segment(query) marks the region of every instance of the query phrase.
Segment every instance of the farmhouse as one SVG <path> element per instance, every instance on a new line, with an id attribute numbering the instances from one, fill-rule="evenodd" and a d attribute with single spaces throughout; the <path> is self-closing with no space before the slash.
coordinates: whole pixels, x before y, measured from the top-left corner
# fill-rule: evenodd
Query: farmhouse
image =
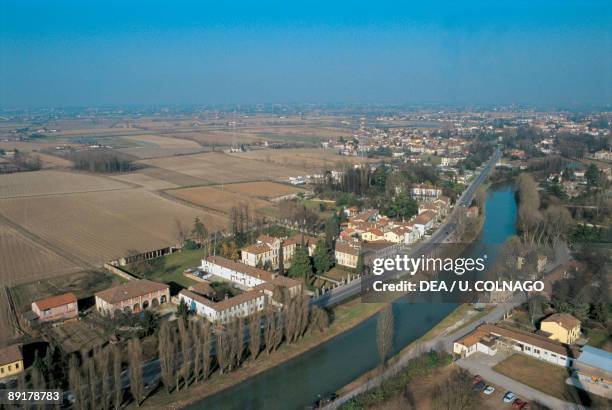
<path id="1" fill-rule="evenodd" d="M 72 293 L 64 293 L 66 294 L 59 295 L 44 299 L 38 300 L 31 303 L 32 311 L 37 315 L 40 322 L 48 322 L 73 319 L 78 316 L 78 302 L 76 296 Z"/>
<path id="2" fill-rule="evenodd" d="M 335 259 L 337 264 L 340 265 L 356 269 L 360 252 L 360 248 L 351 244 L 344 242 L 337 241 L 335 245 Z"/>
<path id="3" fill-rule="evenodd" d="M 571 367 L 575 358 L 580 354 L 569 346 L 540 335 L 521 331 L 508 329 L 490 324 L 483 324 L 478 327 L 472 332 L 454 342 L 453 347 L 453 352 L 462 357 L 468 357 L 476 352 L 481 352 L 488 355 L 495 355 L 500 349 L 507 349 L 528 355 L 548 362 L 560 366 Z"/>
<path id="4" fill-rule="evenodd" d="M 99 292 L 95 294 L 95 298 L 96 310 L 102 314 L 113 317 L 118 310 L 127 313 L 137 313 L 151 306 L 155 307 L 168 301 L 170 297 L 168 285 L 151 281 L 144 279 L 130 281 L 122 285 Z"/>
<path id="5" fill-rule="evenodd" d="M 569 344 L 574 343 L 580 336 L 580 329 L 581 323 L 578 319 L 571 315 L 566 313 L 556 313 L 542 320 L 540 328 L 549 339 L 560 341 L 558 342 Z"/>
<path id="6" fill-rule="evenodd" d="M 10 345 L 10 346 L 0 349 L 0 379 L 11 377 L 23 372 L 24 369 L 23 358 L 20 347 L 19 345 Z"/>

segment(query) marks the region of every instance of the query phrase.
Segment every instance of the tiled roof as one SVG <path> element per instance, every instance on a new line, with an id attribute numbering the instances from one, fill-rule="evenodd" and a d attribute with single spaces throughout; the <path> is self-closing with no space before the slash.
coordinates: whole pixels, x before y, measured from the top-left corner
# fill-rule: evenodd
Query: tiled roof
<path id="1" fill-rule="evenodd" d="M 349 244 L 342 242 L 337 241 L 335 245 L 335 251 L 341 253 L 349 254 L 354 256 L 358 256 L 360 251 L 358 248 L 349 245 Z"/>
<path id="2" fill-rule="evenodd" d="M 114 304 L 137 297 L 148 295 L 148 294 L 169 289 L 169 286 L 165 284 L 152 281 L 145 279 L 131 281 L 119 286 L 101 291 L 94 295 L 98 297 L 110 304 Z"/>
<path id="3" fill-rule="evenodd" d="M 557 323 L 567 330 L 570 330 L 580 325 L 582 323 L 578 319 L 567 313 L 555 313 L 542 320 L 542 322 L 552 322 Z"/>
<path id="4" fill-rule="evenodd" d="M 206 260 L 217 265 L 254 277 L 264 281 L 270 281 L 274 278 L 273 274 L 267 271 L 241 263 L 236 262 L 219 256 L 209 256 Z"/>
<path id="5" fill-rule="evenodd" d="M 44 299 L 38 300 L 33 303 L 42 311 L 65 305 L 71 303 L 77 303 L 77 298 L 72 292 L 63 294 Z"/>
<path id="6" fill-rule="evenodd" d="M 0 349 L 0 365 L 4 365 L 12 363 L 23 360 L 23 357 L 19 345 L 11 345 L 4 348 Z"/>

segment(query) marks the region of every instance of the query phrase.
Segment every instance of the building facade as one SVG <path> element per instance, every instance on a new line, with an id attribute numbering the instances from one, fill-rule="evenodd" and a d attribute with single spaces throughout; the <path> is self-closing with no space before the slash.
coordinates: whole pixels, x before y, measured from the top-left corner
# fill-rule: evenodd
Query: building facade
<path id="1" fill-rule="evenodd" d="M 18 375 L 24 371 L 24 366 L 22 353 L 20 345 L 11 345 L 4 348 L 0 349 L 0 379 L 8 378 L 14 376 Z"/>
<path id="2" fill-rule="evenodd" d="M 31 306 L 33 312 L 37 315 L 40 322 L 44 322 L 61 321 L 73 319 L 78 316 L 78 301 L 76 297 L 72 292 L 52 297 L 35 301 Z"/>
<path id="3" fill-rule="evenodd" d="M 143 279 L 130 281 L 122 285 L 99 292 L 95 294 L 95 298 L 96 310 L 101 314 L 112 317 L 118 312 L 131 313 L 137 313 L 150 307 L 156 307 L 162 304 L 167 303 L 170 299 L 169 287 L 168 285 Z"/>

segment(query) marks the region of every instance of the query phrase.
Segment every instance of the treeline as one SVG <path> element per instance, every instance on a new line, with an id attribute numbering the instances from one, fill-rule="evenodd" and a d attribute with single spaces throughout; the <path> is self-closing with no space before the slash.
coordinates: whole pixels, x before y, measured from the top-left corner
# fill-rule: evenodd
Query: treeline
<path id="1" fill-rule="evenodd" d="M 67 155 L 67 158 L 73 162 L 73 167 L 78 170 L 100 173 L 107 173 L 128 172 L 133 171 L 139 168 L 133 161 L 132 159 L 111 150 L 96 149 L 98 150 L 76 151 Z"/>
<path id="2" fill-rule="evenodd" d="M 517 218 L 517 223 L 518 229 L 523 240 L 531 246 L 554 245 L 562 238 L 567 238 L 568 234 L 573 231 L 574 221 L 569 211 L 564 207 L 550 203 L 544 210 L 540 209 L 541 203 L 537 184 L 531 175 L 524 173 L 518 176 L 517 181 L 517 198 L 519 204 Z"/>
<path id="3" fill-rule="evenodd" d="M 209 379 L 214 373 L 223 374 L 236 370 L 247 361 L 254 361 L 262 354 L 268 355 L 277 350 L 283 343 L 294 344 L 308 332 L 322 332 L 329 326 L 329 317 L 325 311 L 316 307 L 310 309 L 306 297 L 297 297 L 290 300 L 282 310 L 253 316 L 246 320 L 239 318 L 225 325 L 213 325 L 199 318 L 191 318 L 189 311 L 182 310 L 175 322 L 164 321 L 148 341 L 135 337 L 124 343 L 116 343 L 97 349 L 91 354 L 85 352 L 64 357 L 58 349 L 49 349 L 44 359 L 37 359 L 34 366 L 18 379 L 19 389 L 32 388 L 38 390 L 49 388 L 69 390 L 69 399 L 75 409 L 99 408 L 104 410 L 121 408 L 128 403 L 139 405 L 162 384 L 168 394 L 174 394 L 183 389 Z M 156 357 L 159 361 L 159 375 L 152 380 L 152 361 Z M 157 352 L 150 351 L 156 344 Z M 125 373 L 130 385 L 125 384 Z"/>

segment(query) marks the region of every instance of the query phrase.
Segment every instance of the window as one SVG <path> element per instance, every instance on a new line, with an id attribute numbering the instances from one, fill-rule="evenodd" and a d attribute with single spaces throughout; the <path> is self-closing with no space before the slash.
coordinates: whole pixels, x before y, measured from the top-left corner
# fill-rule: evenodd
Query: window
<path id="1" fill-rule="evenodd" d="M 535 354 L 539 354 L 540 352 L 540 350 L 539 349 L 535 349 L 534 347 L 534 352 Z"/>
<path id="2" fill-rule="evenodd" d="M 528 346 L 526 346 L 525 349 L 527 351 L 531 351 L 531 348 Z"/>
<path id="3" fill-rule="evenodd" d="M 556 358 L 557 357 L 556 354 L 551 353 L 551 356 Z"/>
<path id="4" fill-rule="evenodd" d="M 15 368 L 18 369 L 19 369 L 19 365 L 20 367 L 19 363 L 16 363 Z"/>

